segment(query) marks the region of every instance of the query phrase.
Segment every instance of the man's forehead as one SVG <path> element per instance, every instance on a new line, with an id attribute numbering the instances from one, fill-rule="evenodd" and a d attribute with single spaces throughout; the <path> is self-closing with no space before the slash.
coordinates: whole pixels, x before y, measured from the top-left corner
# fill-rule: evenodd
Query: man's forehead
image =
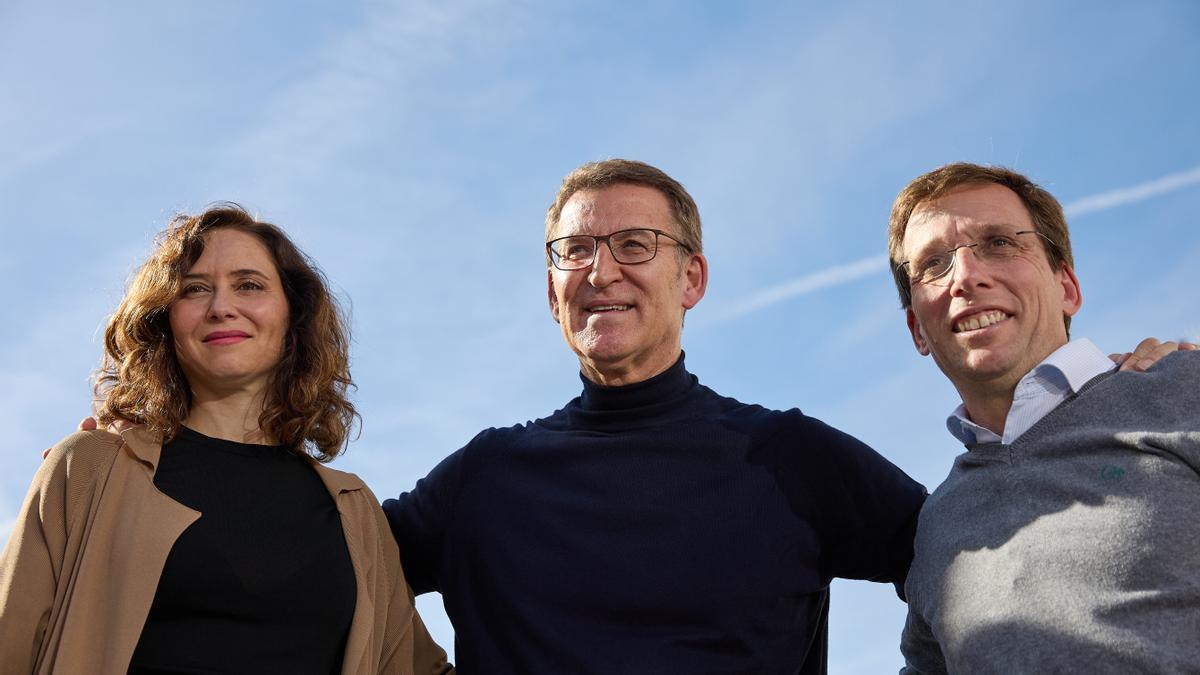
<path id="1" fill-rule="evenodd" d="M 670 205 L 665 195 L 655 188 L 633 184 L 618 184 L 596 189 L 578 190 L 565 203 L 559 219 L 559 232 L 568 231 L 614 230 L 635 227 L 647 227 L 662 229 L 672 220 Z"/>
<path id="2" fill-rule="evenodd" d="M 1028 219 L 1029 215 L 1024 203 L 1017 194 L 1007 187 L 996 183 L 961 185 L 933 199 L 922 201 L 914 208 L 909 221 L 919 218 L 931 218 L 941 215 L 948 215 L 988 219 L 991 215 L 1008 214 L 1010 220 L 1012 215 L 1019 214 Z"/>
<path id="3" fill-rule="evenodd" d="M 1017 195 L 1006 187 L 996 184 L 963 186 L 937 198 L 919 203 L 912 211 L 905 229 L 904 243 L 906 248 L 913 242 L 936 240 L 962 233 L 973 235 L 985 234 L 989 232 L 1028 229 L 1032 227 L 1032 220 L 1026 207 Z"/>

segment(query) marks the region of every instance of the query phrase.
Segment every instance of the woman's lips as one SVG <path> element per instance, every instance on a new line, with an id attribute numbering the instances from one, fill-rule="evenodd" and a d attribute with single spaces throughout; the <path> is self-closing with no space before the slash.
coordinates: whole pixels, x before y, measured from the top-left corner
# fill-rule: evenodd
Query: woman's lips
<path id="1" fill-rule="evenodd" d="M 218 331 L 208 334 L 203 338 L 203 342 L 207 344 L 224 345 L 236 344 L 250 337 L 248 334 L 241 331 Z"/>

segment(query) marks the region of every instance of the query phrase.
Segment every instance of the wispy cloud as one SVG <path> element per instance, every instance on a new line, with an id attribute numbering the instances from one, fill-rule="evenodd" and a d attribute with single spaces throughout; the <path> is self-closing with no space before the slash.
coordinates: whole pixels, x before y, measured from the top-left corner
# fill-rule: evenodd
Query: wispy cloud
<path id="1" fill-rule="evenodd" d="M 727 321 L 781 302 L 824 289 L 849 283 L 885 271 L 888 265 L 888 259 L 886 255 L 870 257 L 825 269 L 754 293 L 729 305 L 716 313 L 711 320 L 715 322 Z M 1112 190 L 1081 198 L 1065 205 L 1064 210 L 1069 217 L 1076 217 L 1142 201 L 1184 188 L 1200 184 L 1200 166 L 1190 170 L 1172 174 L 1132 186 Z"/>
<path id="2" fill-rule="evenodd" d="M 497 16 L 504 5 L 488 0 L 446 4 L 428 0 L 400 1 L 384 0 L 370 4 L 365 19 L 323 47 L 315 71 L 273 93 L 263 105 L 259 121 L 246 135 L 232 143 L 218 169 L 226 172 L 229 165 L 245 167 L 248 177 L 236 173 L 225 178 L 231 190 L 249 184 L 273 187 L 274 203 L 286 203 L 284 196 L 306 189 L 312 179 L 324 185 L 331 167 L 345 170 L 343 153 L 384 139 L 401 148 L 410 136 L 420 137 L 403 124 L 440 85 L 445 73 L 477 52 L 504 41 L 507 27 Z M 397 189 L 393 178 L 389 187 Z"/>
<path id="3" fill-rule="evenodd" d="M 1190 170 L 1172 174 L 1150 181 L 1129 187 L 1112 190 L 1076 200 L 1065 205 L 1064 210 L 1068 217 L 1075 217 L 1141 201 L 1200 183 L 1200 166 Z"/>
<path id="4" fill-rule="evenodd" d="M 132 124 L 132 116 L 127 115 L 123 117 L 102 118 L 45 133 L 49 137 L 39 143 L 37 139 L 33 140 L 20 140 L 16 135 L 0 143 L 0 176 L 0 183 L 35 168 L 52 162 L 67 156 L 79 146 L 92 140 L 112 134 Z"/>
<path id="5" fill-rule="evenodd" d="M 848 283 L 875 274 L 887 268 L 889 258 L 885 255 L 874 256 L 849 263 L 825 269 L 755 293 L 726 308 L 715 317 L 716 321 L 729 320 L 784 301 L 796 297 L 829 287 Z"/>

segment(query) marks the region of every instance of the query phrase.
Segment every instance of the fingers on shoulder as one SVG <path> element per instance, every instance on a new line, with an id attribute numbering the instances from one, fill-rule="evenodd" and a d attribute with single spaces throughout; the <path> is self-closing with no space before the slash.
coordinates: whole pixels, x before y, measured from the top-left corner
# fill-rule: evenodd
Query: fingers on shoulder
<path id="1" fill-rule="evenodd" d="M 45 462 L 55 465 L 59 464 L 70 465 L 81 463 L 92 464 L 110 459 L 124 441 L 120 436 L 104 431 L 94 430 L 90 431 L 76 431 L 61 440 L 51 448 Z"/>

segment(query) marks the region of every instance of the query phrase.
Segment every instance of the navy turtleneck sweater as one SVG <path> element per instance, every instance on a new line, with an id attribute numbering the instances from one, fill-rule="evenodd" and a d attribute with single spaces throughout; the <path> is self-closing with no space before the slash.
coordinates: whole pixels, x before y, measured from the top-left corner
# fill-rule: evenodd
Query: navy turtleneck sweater
<path id="1" fill-rule="evenodd" d="M 903 583 L 912 554 L 912 538 L 925 489 L 861 442 L 796 410 L 776 411 L 719 396 L 685 370 L 682 356 L 672 368 L 646 381 L 625 387 L 602 387 L 583 378 L 584 393 L 547 418 L 507 428 L 486 430 L 438 465 L 415 489 L 383 504 L 401 550 L 406 576 L 416 592 L 440 591 L 456 631 L 456 662 L 459 673 L 825 673 L 829 582 L 836 577 Z"/>

